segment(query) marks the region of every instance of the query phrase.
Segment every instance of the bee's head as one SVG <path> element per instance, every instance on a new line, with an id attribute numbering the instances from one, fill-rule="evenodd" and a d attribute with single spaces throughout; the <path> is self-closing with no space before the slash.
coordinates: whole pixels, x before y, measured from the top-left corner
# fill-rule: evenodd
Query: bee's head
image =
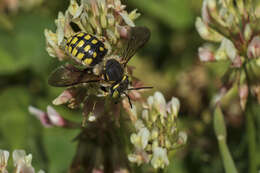
<path id="1" fill-rule="evenodd" d="M 146 89 L 150 89 L 153 87 L 148 87 L 132 88 L 128 88 L 129 82 L 128 76 L 126 75 L 125 74 L 121 81 L 116 83 L 112 85 L 110 89 L 110 93 L 111 97 L 115 99 L 119 99 L 121 96 L 121 94 L 125 94 L 123 95 L 127 96 L 131 109 L 132 107 L 132 105 L 131 100 L 129 96 L 125 91 L 128 90 L 135 90 Z"/>

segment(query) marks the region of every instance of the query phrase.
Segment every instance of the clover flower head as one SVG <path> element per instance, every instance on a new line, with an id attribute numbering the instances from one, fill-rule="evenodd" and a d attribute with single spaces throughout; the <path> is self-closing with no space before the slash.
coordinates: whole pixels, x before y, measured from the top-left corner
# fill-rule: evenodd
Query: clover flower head
<path id="1" fill-rule="evenodd" d="M 72 23 L 76 24 L 80 30 L 103 38 L 106 46 L 111 52 L 111 48 L 119 48 L 120 46 L 119 42 L 121 37 L 126 36 L 127 28 L 135 26 L 134 21 L 136 19 L 141 15 L 135 10 L 129 13 L 125 9 L 125 5 L 122 5 L 120 0 L 96 0 L 98 1 L 90 0 L 83 0 L 79 3 L 75 0 L 71 0 L 68 8 L 65 13 L 60 12 L 57 19 L 55 21 L 57 28 L 55 32 L 53 32 L 47 29 L 45 31 L 46 43 L 47 47 L 46 49 L 50 56 L 54 57 L 58 57 L 61 61 L 68 58 L 64 50 L 64 43 L 65 39 L 71 36 L 75 32 L 71 26 L 71 22 Z"/>
<path id="2" fill-rule="evenodd" d="M 203 0 L 202 13 L 201 11 L 202 17 L 197 18 L 195 25 L 200 36 L 205 40 L 211 42 L 205 44 L 198 49 L 199 57 L 202 62 L 225 61 L 230 64 L 227 71 L 224 75 L 222 83 L 223 83 L 222 87 L 227 89 L 227 91 L 234 86 L 238 86 L 240 91 L 245 91 L 245 88 L 250 88 L 249 91 L 252 91 L 252 95 L 258 96 L 260 93 L 253 88 L 258 88 L 256 71 L 258 70 L 259 66 L 260 49 L 259 22 L 259 3 L 254 3 L 250 1 L 234 0 L 227 0 L 229 1 L 221 0 L 220 1 L 214 0 Z M 244 109 L 247 101 L 247 94 L 239 94 L 242 109 Z M 223 97 L 225 94 L 221 93 Z M 215 42 L 213 45 L 212 42 Z"/>
<path id="3" fill-rule="evenodd" d="M 73 85 L 65 85 L 69 87 L 61 93 L 57 98 L 53 100 L 53 105 L 61 105 L 66 104 L 70 109 L 82 108 L 84 119 L 89 122 L 96 121 L 107 109 L 100 110 L 105 104 L 108 105 L 107 102 L 112 103 L 112 99 L 107 97 L 111 90 L 107 88 L 113 85 L 111 81 L 98 80 L 103 79 L 102 74 L 104 62 L 106 62 L 112 58 L 118 60 L 122 52 L 127 45 L 125 42 L 130 37 L 131 27 L 135 26 L 134 22 L 140 15 L 136 9 L 130 12 L 126 11 L 126 6 L 122 4 L 120 0 L 81 0 L 80 2 L 75 0 L 70 0 L 70 4 L 65 12 L 59 12 L 57 19 L 55 21 L 56 27 L 56 31 L 52 31 L 46 28 L 44 32 L 46 40 L 46 50 L 51 57 L 56 57 L 59 61 L 63 61 L 71 59 L 72 63 L 68 63 L 59 71 L 53 75 L 54 80 L 56 80 L 56 75 L 64 75 L 58 79 L 63 80 L 63 77 L 70 76 L 67 78 L 73 80 L 77 73 L 85 67 L 73 62 L 71 55 L 68 55 L 65 50 L 67 40 L 76 33 L 80 31 L 91 34 L 103 43 L 105 47 L 108 51 L 100 63 L 95 65 L 88 76 L 89 81 L 99 81 L 97 82 L 84 82 Z M 134 84 L 136 79 L 132 78 L 132 69 L 127 66 L 124 70 L 124 74 L 126 73 L 132 81 L 128 84 L 130 85 Z M 120 107 L 112 105 L 110 111 L 117 116 L 120 113 L 119 108 Z M 127 93 L 133 98 L 137 98 L 138 96 L 137 91 L 128 91 Z M 132 118 L 136 119 L 136 115 L 133 114 Z M 132 112 L 135 112 L 135 107 L 133 107 Z M 103 86 L 107 91 L 102 90 Z M 56 114 L 47 114 L 51 116 Z M 48 120 L 52 120 L 50 116 Z M 105 96 L 107 99 L 103 99 Z"/>
<path id="4" fill-rule="evenodd" d="M 31 164 L 32 160 L 32 155 L 30 154 L 26 155 L 26 152 L 23 150 L 14 150 L 13 155 L 14 166 L 16 167 L 16 171 L 17 173 L 21 172 L 34 173 L 35 171 Z"/>
<path id="5" fill-rule="evenodd" d="M 168 155 L 170 151 L 175 149 L 179 146 L 181 146 L 186 143 L 187 137 L 184 132 L 179 132 L 177 129 L 177 118 L 179 111 L 180 107 L 180 103 L 178 99 L 174 97 L 167 103 L 162 93 L 156 91 L 153 96 L 149 96 L 146 103 L 143 104 L 143 108 L 141 111 L 141 115 L 137 117 L 134 123 L 137 132 L 132 134 L 130 140 L 133 145 L 134 145 L 135 149 L 134 153 L 128 154 L 128 159 L 132 162 L 136 163 L 139 165 L 143 163 L 150 163 L 155 168 L 163 168 L 169 164 Z"/>

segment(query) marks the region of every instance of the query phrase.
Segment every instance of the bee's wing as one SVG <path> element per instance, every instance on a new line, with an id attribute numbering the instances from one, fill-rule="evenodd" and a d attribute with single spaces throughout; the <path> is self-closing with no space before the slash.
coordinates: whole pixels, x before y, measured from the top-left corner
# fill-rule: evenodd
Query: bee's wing
<path id="1" fill-rule="evenodd" d="M 137 51 L 145 45 L 145 44 L 150 38 L 151 33 L 149 29 L 145 27 L 133 27 L 127 32 L 129 32 L 127 37 L 125 41 L 123 42 L 124 46 L 122 52 L 121 51 L 122 60 L 121 60 L 123 65 L 124 65 L 125 67 L 128 62 Z"/>
<path id="2" fill-rule="evenodd" d="M 57 87 L 65 87 L 74 85 L 82 83 L 98 82 L 102 79 L 100 77 L 93 74 L 94 73 L 89 73 L 84 70 L 80 70 L 72 66 L 60 66 L 55 70 L 53 71 L 48 79 L 48 81 L 49 85 Z"/>

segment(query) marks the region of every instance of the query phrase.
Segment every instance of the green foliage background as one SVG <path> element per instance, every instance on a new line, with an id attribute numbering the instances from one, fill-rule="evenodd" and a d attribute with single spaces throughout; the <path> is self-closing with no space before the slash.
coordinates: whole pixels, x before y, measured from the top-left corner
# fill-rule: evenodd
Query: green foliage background
<path id="1" fill-rule="evenodd" d="M 219 77 L 225 70 L 225 64 L 218 64 L 204 65 L 199 62 L 197 55 L 197 49 L 203 42 L 198 35 L 194 27 L 195 18 L 200 15 L 201 0 L 133 0 L 125 2 L 130 10 L 136 8 L 142 13 L 142 17 L 138 20 L 137 25 L 146 25 L 151 29 L 152 37 L 149 43 L 129 63 L 136 66 L 135 75 L 147 84 L 152 85 L 157 90 L 161 90 L 169 100 L 173 95 L 179 97 L 181 101 L 181 111 L 179 119 L 180 128 L 186 131 L 189 137 L 187 145 L 173 157 L 171 157 L 171 163 L 165 172 L 175 172 L 186 173 L 191 172 L 206 173 L 210 172 L 217 173 L 224 171 L 213 129 L 212 114 L 210 107 L 210 102 L 219 85 Z M 69 4 L 69 0 L 45 0 L 42 5 L 29 10 L 20 9 L 16 14 L 1 12 L 0 21 L 0 128 L 0 148 L 12 151 L 16 149 L 23 149 L 33 154 L 33 164 L 37 170 L 41 168 L 50 173 L 66 172 L 72 160 L 77 144 L 72 142 L 78 131 L 55 128 L 43 128 L 38 120 L 28 113 L 28 105 L 34 105 L 44 110 L 63 89 L 54 88 L 47 85 L 47 78 L 50 73 L 59 63 L 56 59 L 50 58 L 45 50 L 45 40 L 43 32 L 46 27 L 55 30 L 54 21 L 59 11 L 64 11 Z M 244 126 L 244 118 L 237 107 L 237 97 L 230 101 L 231 110 L 226 108 L 225 113 L 228 126 L 228 144 L 240 172 L 247 172 L 247 157 L 246 136 Z M 80 112 L 68 110 L 64 107 L 57 107 L 58 112 L 67 117 L 72 114 L 76 116 Z M 258 165 L 260 165 L 260 153 L 258 147 Z M 256 123 L 260 124 L 260 117 Z"/>

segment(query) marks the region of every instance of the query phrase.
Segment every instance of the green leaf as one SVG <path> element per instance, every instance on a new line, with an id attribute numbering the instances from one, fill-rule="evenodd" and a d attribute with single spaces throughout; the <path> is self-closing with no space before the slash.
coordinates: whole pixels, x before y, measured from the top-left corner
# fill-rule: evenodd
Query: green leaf
<path id="1" fill-rule="evenodd" d="M 48 172 L 50 173 L 67 172 L 68 168 L 69 168 L 72 161 L 73 157 L 76 152 L 76 147 L 77 143 L 72 141 L 77 135 L 79 132 L 76 130 L 70 130 L 54 128 L 50 128 L 52 129 L 46 129 L 45 132 L 44 139 L 44 143 L 46 148 L 49 161 L 49 168 Z"/>
<path id="2" fill-rule="evenodd" d="M 36 71 L 41 72 L 45 72 L 51 60 L 51 59 L 47 54 L 45 48 L 45 39 L 43 33 L 44 28 L 50 25 L 53 21 L 47 17 L 44 17 L 38 14 L 35 15 L 21 14 L 16 17 L 14 22 L 15 26 L 15 31 L 11 32 L 6 32 L 0 29 L 0 38 L 1 36 L 0 44 L 0 55 L 1 59 L 0 60 L 1 66 L 0 73 L 8 73 L 21 70 L 25 68 L 29 68 L 31 67 Z"/>
<path id="3" fill-rule="evenodd" d="M 137 7 L 142 13 L 146 14 L 151 15 L 157 18 L 165 24 L 175 29 L 183 29 L 189 27 L 193 25 L 193 20 L 194 16 L 191 9 L 190 0 L 165 0 L 161 1 L 153 0 L 132 0 L 131 3 L 133 3 L 135 7 Z"/>
<path id="4" fill-rule="evenodd" d="M 26 90 L 21 88 L 10 88 L 0 93 L 0 108 L 1 112 L 0 121 L 0 133 L 2 134 L 3 138 L 1 142 L 4 146 L 8 146 L 8 148 L 13 150 L 14 149 L 25 148 L 27 145 L 30 137 L 28 131 L 29 124 L 28 121 L 29 116 L 27 111 L 27 107 L 29 104 L 29 98 L 28 94 Z"/>

